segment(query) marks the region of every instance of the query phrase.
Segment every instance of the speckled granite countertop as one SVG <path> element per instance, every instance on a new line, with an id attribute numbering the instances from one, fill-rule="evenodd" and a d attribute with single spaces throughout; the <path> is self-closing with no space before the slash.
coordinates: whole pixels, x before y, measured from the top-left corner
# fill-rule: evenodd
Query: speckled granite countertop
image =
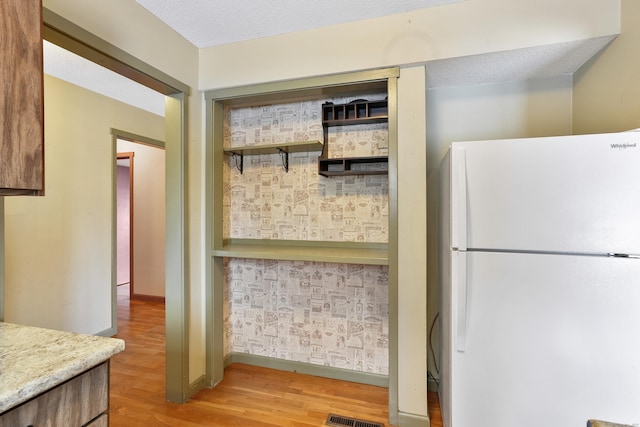
<path id="1" fill-rule="evenodd" d="M 119 339 L 100 337 L 18 325 L 0 322 L 0 414 L 107 360 L 112 356 L 124 350 L 124 341 Z"/>

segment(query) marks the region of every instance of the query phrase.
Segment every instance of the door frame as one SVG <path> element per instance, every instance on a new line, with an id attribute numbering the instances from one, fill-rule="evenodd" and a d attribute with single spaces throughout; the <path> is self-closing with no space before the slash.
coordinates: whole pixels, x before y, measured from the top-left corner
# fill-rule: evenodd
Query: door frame
<path id="1" fill-rule="evenodd" d="M 129 161 L 129 243 L 129 298 L 131 299 L 134 293 L 133 289 L 134 285 L 133 275 L 134 269 L 133 249 L 134 245 L 133 235 L 134 229 L 134 224 L 133 220 L 134 216 L 134 207 L 133 198 L 134 194 L 133 190 L 134 186 L 134 162 L 135 152 L 117 152 L 116 157 L 116 171 L 117 169 L 117 160 L 128 159 Z M 113 228 L 116 234 L 116 258 L 116 278 L 118 269 L 117 262 L 118 255 L 117 252 L 117 235 L 118 231 L 117 222 L 117 214 L 119 198 L 117 195 L 118 193 L 118 173 L 116 173 L 116 184 L 115 188 L 116 194 L 116 202 L 114 206 L 116 211 L 116 226 Z M 112 318 L 112 325 L 115 323 L 117 329 L 117 314 L 115 319 Z M 116 289 L 119 284 L 117 280 L 115 281 Z M 117 150 L 117 138 L 116 139 L 116 152 Z M 112 299 L 112 307 L 114 305 Z M 117 301 L 115 305 L 117 306 Z"/>
<path id="2" fill-rule="evenodd" d="M 166 223 L 166 232 L 166 269 L 165 274 L 166 292 L 166 400 L 177 403 L 185 403 L 189 396 L 189 304 L 188 247 L 187 220 L 188 216 L 187 193 L 187 130 L 188 126 L 187 103 L 190 87 L 68 20 L 43 7 L 43 38 L 48 41 L 165 95 L 165 113 Z"/>

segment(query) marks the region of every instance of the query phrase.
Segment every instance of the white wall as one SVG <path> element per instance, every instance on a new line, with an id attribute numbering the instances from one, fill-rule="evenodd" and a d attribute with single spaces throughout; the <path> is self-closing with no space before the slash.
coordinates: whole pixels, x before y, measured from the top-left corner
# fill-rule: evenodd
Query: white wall
<path id="1" fill-rule="evenodd" d="M 160 139 L 164 138 L 164 119 L 160 117 L 91 92 L 49 76 L 45 76 L 45 197 L 14 197 L 5 199 L 5 321 L 10 322 L 94 334 L 111 328 L 111 290 L 113 281 L 111 269 L 112 247 L 112 188 L 114 184 L 112 127 Z"/>
<path id="2" fill-rule="evenodd" d="M 117 152 L 133 152 L 134 156 L 132 162 L 134 166 L 133 192 L 133 295 L 164 297 L 165 293 L 165 153 L 164 149 L 123 140 L 117 140 Z"/>

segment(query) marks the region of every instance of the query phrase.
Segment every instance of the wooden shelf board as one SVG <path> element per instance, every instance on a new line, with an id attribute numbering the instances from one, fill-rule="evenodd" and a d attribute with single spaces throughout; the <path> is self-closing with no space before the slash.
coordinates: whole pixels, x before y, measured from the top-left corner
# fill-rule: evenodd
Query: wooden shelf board
<path id="1" fill-rule="evenodd" d="M 387 169 L 370 170 L 353 169 L 353 165 L 372 164 L 388 163 L 388 156 L 369 156 L 367 157 L 333 158 L 319 158 L 319 174 L 326 177 L 333 176 L 362 175 L 385 175 L 389 173 Z M 344 169 L 324 170 L 329 168 L 329 166 L 334 166 L 337 165 L 343 165 Z"/>
<path id="2" fill-rule="evenodd" d="M 321 141 L 315 140 L 313 141 L 302 141 L 278 144 L 264 144 L 251 146 L 233 147 L 227 147 L 223 148 L 223 152 L 230 154 L 240 154 L 244 155 L 257 154 L 273 154 L 282 151 L 289 153 L 305 152 L 318 151 L 322 151 L 323 145 Z"/>
<path id="3" fill-rule="evenodd" d="M 223 243 L 222 247 L 212 250 L 212 256 L 223 257 L 281 260 L 304 261 L 376 265 L 388 265 L 388 255 L 387 244 L 381 244 L 346 242 L 290 241 L 239 239 L 231 239 Z"/>
<path id="4" fill-rule="evenodd" d="M 328 120 L 323 120 L 323 125 L 330 127 L 334 126 L 338 126 L 353 125 L 362 124 L 383 123 L 388 121 L 388 116 L 380 116 L 357 118 Z"/>
<path id="5" fill-rule="evenodd" d="M 347 170 L 345 171 L 320 171 L 319 174 L 326 177 L 335 176 L 339 176 L 362 175 L 388 175 L 388 170 Z"/>
<path id="6" fill-rule="evenodd" d="M 319 161 L 323 163 L 334 164 L 338 164 L 342 163 L 346 161 L 355 164 L 378 163 L 388 163 L 388 156 L 371 156 L 349 157 L 339 157 L 323 158 L 319 158 Z"/>

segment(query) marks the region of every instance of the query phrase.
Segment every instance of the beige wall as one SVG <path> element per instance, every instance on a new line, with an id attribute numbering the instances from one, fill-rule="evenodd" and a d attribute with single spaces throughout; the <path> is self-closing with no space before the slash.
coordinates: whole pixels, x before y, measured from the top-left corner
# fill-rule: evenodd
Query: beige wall
<path id="1" fill-rule="evenodd" d="M 571 75 L 551 78 L 460 87 L 431 88 L 427 92 L 427 114 L 428 170 L 433 170 L 437 168 L 450 143 L 455 141 L 526 137 L 571 134 L 572 80 Z"/>
<path id="2" fill-rule="evenodd" d="M 564 0 L 560 2 L 551 0 L 532 1 L 528 0 L 474 0 L 363 21 L 203 49 L 200 53 L 200 88 L 207 89 L 236 86 L 266 81 L 273 81 L 408 64 L 418 64 L 433 60 L 459 57 L 567 42 L 614 34 L 619 31 L 619 16 L 618 1 L 604 0 Z"/>
<path id="3" fill-rule="evenodd" d="M 134 152 L 133 163 L 134 167 L 133 188 L 133 273 L 134 295 L 157 296 L 163 297 L 165 292 L 165 149 L 122 140 L 117 140 L 117 152 Z"/>
<path id="4" fill-rule="evenodd" d="M 202 142 L 204 131 L 202 94 L 197 91 L 199 66 L 198 49 L 183 38 L 136 2 L 129 0 L 111 0 L 107 2 L 79 0 L 43 0 L 43 6 L 148 64 L 191 87 L 193 91 L 187 102 L 188 144 L 187 148 L 188 166 L 187 172 L 188 192 L 187 196 L 189 216 L 186 220 L 188 231 L 188 248 L 184 248 L 189 254 L 188 272 L 190 293 L 191 316 L 188 322 L 190 334 L 189 339 L 189 379 L 192 383 L 205 372 L 204 313 L 204 261 L 205 253 L 203 237 L 204 229 L 204 146 Z"/>
<path id="5" fill-rule="evenodd" d="M 402 68 L 398 82 L 398 168 L 397 179 L 398 267 L 398 330 L 388 332 L 397 334 L 398 344 L 398 409 L 402 414 L 419 419 L 429 415 L 426 398 L 427 380 L 427 313 L 426 262 L 427 258 L 426 237 L 427 209 L 426 200 L 426 168 L 427 152 L 425 123 L 426 115 L 426 93 L 424 87 L 426 79 L 424 66 Z"/>
<path id="6" fill-rule="evenodd" d="M 428 211 L 427 243 L 428 247 L 428 316 L 427 323 L 430 328 L 438 311 L 438 241 L 440 228 L 438 214 L 439 165 L 451 142 L 455 141 L 563 135 L 571 134 L 572 76 L 563 76 L 527 81 L 519 81 L 464 87 L 432 88 L 427 91 L 427 153 L 428 183 L 427 201 Z M 435 353 L 439 353 L 438 340 L 439 324 L 435 323 L 431 339 Z M 429 370 L 437 378 L 436 365 L 430 352 L 429 357 Z"/>
<path id="7" fill-rule="evenodd" d="M 583 66 L 574 76 L 573 113 L 573 131 L 577 134 L 623 131 L 640 127 L 640 78 L 638 72 L 640 68 L 640 57 L 637 50 L 640 45 L 640 3 L 636 0 L 622 0 L 622 33 L 606 50 Z"/>
<path id="8" fill-rule="evenodd" d="M 111 128 L 116 128 L 158 139 L 164 138 L 164 118 L 138 109 L 45 75 L 45 157 L 45 197 L 16 197 L 5 200 L 5 259 L 6 263 L 5 286 L 5 320 L 9 322 L 94 334 L 111 328 L 111 294 L 113 278 L 111 269 L 112 247 L 112 205 L 114 149 L 112 141 Z"/>

